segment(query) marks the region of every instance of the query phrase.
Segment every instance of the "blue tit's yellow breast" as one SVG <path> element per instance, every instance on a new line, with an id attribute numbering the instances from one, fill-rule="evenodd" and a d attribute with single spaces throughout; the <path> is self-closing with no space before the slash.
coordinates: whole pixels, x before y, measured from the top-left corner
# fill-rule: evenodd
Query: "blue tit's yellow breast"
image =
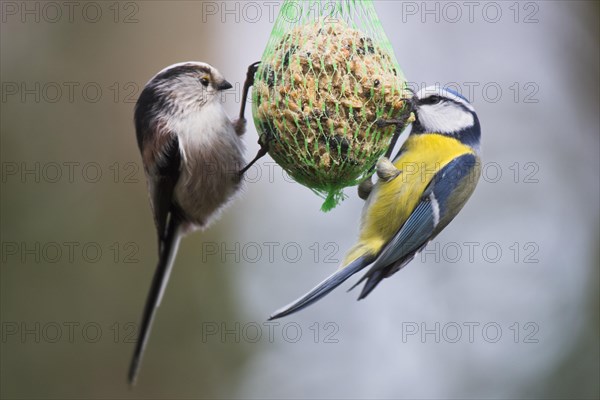
<path id="1" fill-rule="evenodd" d="M 473 152 L 472 148 L 451 137 L 437 134 L 424 133 L 426 134 L 411 135 L 402 146 L 400 155 L 394 164 L 401 172 L 397 177 L 388 182 L 379 180 L 375 186 L 363 214 L 359 243 L 363 252 L 366 246 L 370 252 L 377 253 L 396 233 L 413 211 L 420 200 L 424 191 L 436 173 L 456 157 Z"/>

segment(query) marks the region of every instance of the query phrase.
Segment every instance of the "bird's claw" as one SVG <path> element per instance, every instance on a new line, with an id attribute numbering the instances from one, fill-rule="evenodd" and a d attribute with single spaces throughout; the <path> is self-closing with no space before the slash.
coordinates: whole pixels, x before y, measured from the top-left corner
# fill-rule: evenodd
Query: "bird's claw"
<path id="1" fill-rule="evenodd" d="M 375 122 L 378 128 L 384 128 L 393 125 L 397 126 L 399 125 L 403 125 L 404 121 L 400 119 L 401 120 L 395 119 L 386 120 L 384 119 L 379 119 L 375 121 Z"/>
<path id="2" fill-rule="evenodd" d="M 243 89 L 241 106 L 240 107 L 239 120 L 245 120 L 245 111 L 247 98 L 249 89 L 254 83 L 256 71 L 257 71 L 260 61 L 252 64 L 248 67 L 247 74 Z"/>
<path id="3" fill-rule="evenodd" d="M 248 169 L 253 165 L 261 158 L 265 156 L 268 152 L 269 148 L 268 143 L 266 144 L 261 143 L 260 138 L 259 140 L 260 148 L 257 153 L 254 159 L 248 163 L 245 167 L 238 172 L 240 178 L 243 178 L 243 176 Z"/>
<path id="4" fill-rule="evenodd" d="M 249 66 L 247 71 L 246 82 L 248 86 L 253 86 L 254 82 L 255 75 L 261 62 L 259 61 L 254 63 Z"/>

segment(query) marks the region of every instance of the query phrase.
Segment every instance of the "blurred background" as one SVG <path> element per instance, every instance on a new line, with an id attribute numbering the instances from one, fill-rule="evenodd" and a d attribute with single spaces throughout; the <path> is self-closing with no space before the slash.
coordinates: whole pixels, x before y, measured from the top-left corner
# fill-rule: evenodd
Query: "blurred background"
<path id="1" fill-rule="evenodd" d="M 414 262 L 379 286 L 365 301 L 355 302 L 358 292 L 345 293 L 348 283 L 312 307 L 281 321 L 266 323 L 269 313 L 299 296 L 331 273 L 355 240 L 362 203 L 353 188 L 346 189 L 348 199 L 328 214 L 318 211 L 323 200 L 289 179 L 268 156 L 249 172 L 244 193 L 207 232 L 196 233 L 183 240 L 169 286 L 157 316 L 137 386 L 131 391 L 125 381 L 139 320 L 156 262 L 155 233 L 132 122 L 133 106 L 146 81 L 163 67 L 179 61 L 200 60 L 216 66 L 236 87 L 223 97 L 230 116 L 237 112 L 247 65 L 260 59 L 281 4 L 277 2 L 134 1 L 130 2 L 1 2 L 1 279 L 1 397 L 8 398 L 585 398 L 599 397 L 599 117 L 599 7 L 597 2 L 553 1 L 525 2 L 439 2 L 375 1 L 375 7 L 407 78 L 416 89 L 433 83 L 459 90 L 474 103 L 483 126 L 483 176 L 473 197 L 459 216 Z M 248 159 L 258 150 L 256 129 L 250 123 L 246 138 Z"/>

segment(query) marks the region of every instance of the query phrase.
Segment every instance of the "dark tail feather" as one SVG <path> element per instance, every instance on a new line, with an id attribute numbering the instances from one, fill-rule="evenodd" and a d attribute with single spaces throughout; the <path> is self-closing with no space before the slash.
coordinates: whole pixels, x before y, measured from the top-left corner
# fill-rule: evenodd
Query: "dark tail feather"
<path id="1" fill-rule="evenodd" d="M 368 296 L 368 295 L 386 276 L 385 270 L 380 269 L 372 271 L 367 272 L 361 280 L 367 279 L 367 280 L 357 300 L 361 300 Z"/>
<path id="2" fill-rule="evenodd" d="M 351 291 L 358 286 L 368 278 L 368 272 L 367 272 L 354 284 L 347 290 L 347 293 Z"/>
<path id="3" fill-rule="evenodd" d="M 366 282 L 357 300 L 361 300 L 368 296 L 375 287 L 384 279 L 389 277 L 405 266 L 407 264 L 413 259 L 416 253 L 416 252 L 386 267 L 382 267 L 378 266 L 376 261 L 373 265 L 363 276 L 358 282 L 349 289 L 349 291 L 353 289 L 366 280 Z M 416 251 L 420 251 L 423 247 Z"/>
<path id="4" fill-rule="evenodd" d="M 342 269 L 337 271 L 314 288 L 308 293 L 292 303 L 278 310 L 270 316 L 269 320 L 280 318 L 296 312 L 308 306 L 322 298 L 350 277 L 364 268 L 372 262 L 372 258 L 363 257 L 359 257 Z"/>
<path id="5" fill-rule="evenodd" d="M 131 386 L 135 385 L 144 351 L 148 340 L 156 310 L 160 303 L 166 286 L 168 281 L 181 236 L 179 230 L 180 224 L 176 218 L 171 218 L 167 230 L 165 239 L 161 243 L 159 260 L 145 305 L 134 354 L 130 366 L 128 377 L 128 381 Z"/>

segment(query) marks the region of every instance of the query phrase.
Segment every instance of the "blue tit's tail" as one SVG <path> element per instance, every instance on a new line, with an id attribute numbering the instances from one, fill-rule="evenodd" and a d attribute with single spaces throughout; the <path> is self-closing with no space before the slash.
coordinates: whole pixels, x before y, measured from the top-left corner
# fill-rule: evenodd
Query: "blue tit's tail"
<path id="1" fill-rule="evenodd" d="M 370 270 L 355 284 L 348 290 L 348 292 L 352 290 L 366 280 L 366 282 L 357 300 L 361 300 L 368 296 L 371 292 L 386 276 L 384 271 L 380 269 L 381 270 Z"/>
<path id="2" fill-rule="evenodd" d="M 356 259 L 346 266 L 334 273 L 302 297 L 288 305 L 278 310 L 270 316 L 269 320 L 272 320 L 283 317 L 298 311 L 308 306 L 322 298 L 349 278 L 373 262 L 374 257 L 366 256 L 361 256 Z"/>
<path id="3" fill-rule="evenodd" d="M 397 261 L 393 264 L 382 267 L 376 260 L 370 269 L 365 273 L 363 277 L 352 286 L 348 291 L 348 293 L 363 282 L 366 281 L 357 300 L 361 300 L 367 297 L 378 284 L 384 279 L 389 277 L 411 262 L 417 253 L 421 251 L 428 244 L 426 243 L 417 250 L 409 254 L 405 257 Z"/>

